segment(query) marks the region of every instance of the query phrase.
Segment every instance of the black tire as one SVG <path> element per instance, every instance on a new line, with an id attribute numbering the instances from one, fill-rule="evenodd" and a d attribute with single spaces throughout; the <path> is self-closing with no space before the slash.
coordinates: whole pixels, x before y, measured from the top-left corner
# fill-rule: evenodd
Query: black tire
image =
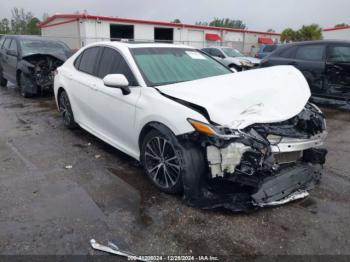
<path id="1" fill-rule="evenodd" d="M 26 91 L 28 85 L 33 85 L 33 84 L 27 76 L 24 75 L 26 74 L 20 73 L 19 72 L 18 81 L 18 85 L 20 89 L 20 94 L 21 92 L 22 97 L 27 98 L 29 98 L 33 96 L 34 95 Z"/>
<path id="2" fill-rule="evenodd" d="M 169 194 L 177 194 L 183 192 L 183 186 L 182 177 L 184 169 L 182 147 L 179 143 L 176 137 L 172 134 L 170 130 L 165 132 L 161 132 L 157 130 L 151 130 L 144 138 L 141 147 L 141 161 L 146 174 L 153 184 L 162 191 Z"/>
<path id="3" fill-rule="evenodd" d="M 243 69 L 238 66 L 234 64 L 232 64 L 228 66 L 231 68 L 234 68 L 237 72 L 241 72 L 242 70 Z"/>
<path id="4" fill-rule="evenodd" d="M 0 73 L 0 86 L 6 87 L 8 82 L 7 79 L 3 78 L 3 75 L 1 71 Z"/>
<path id="5" fill-rule="evenodd" d="M 64 91 L 62 91 L 59 95 L 58 99 L 59 109 L 60 112 L 62 116 L 65 126 L 69 129 L 73 129 L 77 128 L 78 125 L 76 123 L 74 119 L 74 116 L 72 111 L 71 106 L 67 93 Z"/>

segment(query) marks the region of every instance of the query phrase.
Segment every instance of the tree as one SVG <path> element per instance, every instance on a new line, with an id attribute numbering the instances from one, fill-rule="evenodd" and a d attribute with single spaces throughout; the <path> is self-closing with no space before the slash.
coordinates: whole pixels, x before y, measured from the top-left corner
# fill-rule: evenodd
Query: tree
<path id="1" fill-rule="evenodd" d="M 343 23 L 335 25 L 335 28 L 346 27 L 350 25 L 346 23 Z"/>
<path id="2" fill-rule="evenodd" d="M 12 12 L 11 25 L 11 30 L 13 34 L 26 34 L 27 32 L 27 26 L 32 18 L 33 18 L 33 16 L 31 12 L 25 12 L 23 8 L 20 9 L 16 7 L 14 8 L 13 8 L 11 12 Z"/>
<path id="3" fill-rule="evenodd" d="M 10 27 L 10 21 L 6 18 L 5 18 L 1 20 L 0 23 L 0 34 L 9 34 L 11 30 Z"/>
<path id="4" fill-rule="evenodd" d="M 179 19 L 173 19 L 175 20 L 171 21 L 171 23 L 177 23 L 181 24 L 181 20 Z"/>
<path id="5" fill-rule="evenodd" d="M 285 42 L 290 43 L 288 42 L 296 41 L 297 35 L 296 31 L 292 30 L 294 29 L 288 28 L 284 30 L 281 34 L 281 42 Z"/>
<path id="6" fill-rule="evenodd" d="M 322 30 L 319 25 L 315 24 L 312 24 L 307 26 L 304 25 L 299 31 L 298 29 L 298 33 L 297 37 L 299 41 L 303 41 L 318 40 L 322 39 Z"/>
<path id="7" fill-rule="evenodd" d="M 195 22 L 195 25 L 208 26 L 209 25 L 208 22 L 203 22 L 197 21 L 199 22 Z"/>
<path id="8" fill-rule="evenodd" d="M 26 34 L 33 35 L 40 35 L 41 32 L 39 26 L 38 28 L 38 23 L 40 23 L 40 20 L 38 18 L 34 17 L 29 21 L 29 23 L 27 25 L 27 30 Z"/>
<path id="9" fill-rule="evenodd" d="M 273 29 L 268 29 L 267 32 L 273 33 L 277 32 Z"/>
<path id="10" fill-rule="evenodd" d="M 220 18 L 213 18 L 215 19 L 208 24 L 211 26 L 219 27 L 232 28 L 245 29 L 246 27 L 246 25 L 240 20 L 234 20 L 227 18 L 218 19 Z"/>

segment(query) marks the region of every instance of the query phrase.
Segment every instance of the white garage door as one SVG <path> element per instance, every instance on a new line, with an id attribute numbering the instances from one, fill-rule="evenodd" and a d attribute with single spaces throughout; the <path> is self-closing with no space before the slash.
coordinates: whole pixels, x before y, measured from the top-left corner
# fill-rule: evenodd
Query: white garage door
<path id="1" fill-rule="evenodd" d="M 203 48 L 204 46 L 204 31 L 200 30 L 189 30 L 188 33 L 188 39 L 189 43 L 188 44 L 194 47 L 199 48 Z"/>

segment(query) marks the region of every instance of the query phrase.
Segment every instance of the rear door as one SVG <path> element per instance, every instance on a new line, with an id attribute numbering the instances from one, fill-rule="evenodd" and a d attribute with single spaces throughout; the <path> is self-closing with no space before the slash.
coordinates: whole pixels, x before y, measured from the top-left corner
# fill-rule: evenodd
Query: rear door
<path id="1" fill-rule="evenodd" d="M 350 44 L 332 44 L 328 46 L 327 51 L 326 74 L 326 85 L 327 91 L 330 96 L 337 96 L 335 97 L 350 99 Z"/>
<path id="2" fill-rule="evenodd" d="M 295 59 L 290 64 L 294 66 L 300 70 L 308 81 L 311 91 L 313 95 L 323 95 L 327 92 L 324 87 L 325 75 L 325 58 L 326 44 L 309 44 L 307 45 L 299 45 L 295 52 Z"/>

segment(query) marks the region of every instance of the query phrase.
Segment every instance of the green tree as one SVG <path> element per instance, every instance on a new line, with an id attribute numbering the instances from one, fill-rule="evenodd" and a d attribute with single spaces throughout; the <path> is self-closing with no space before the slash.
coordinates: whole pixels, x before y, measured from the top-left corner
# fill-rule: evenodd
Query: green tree
<path id="1" fill-rule="evenodd" d="M 0 34 L 9 34 L 11 30 L 10 27 L 10 21 L 6 18 L 5 18 L 1 20 L 0 23 Z"/>
<path id="2" fill-rule="evenodd" d="M 181 21 L 180 19 L 173 19 L 175 20 L 171 21 L 171 23 L 179 23 L 180 25 Z"/>
<path id="3" fill-rule="evenodd" d="M 208 24 L 211 26 L 219 27 L 232 28 L 245 29 L 246 27 L 246 25 L 240 20 L 234 20 L 227 18 L 221 18 L 223 19 L 217 18 L 213 18 L 215 19 Z"/>
<path id="4" fill-rule="evenodd" d="M 298 31 L 297 40 L 301 41 L 320 40 L 323 38 L 322 35 L 322 30 L 319 25 L 315 24 L 311 24 L 311 25 L 304 26 L 299 30 Z"/>
<path id="5" fill-rule="evenodd" d="M 342 23 L 340 24 L 335 25 L 335 28 L 344 27 L 346 27 L 350 25 L 346 23 Z"/>
<path id="6" fill-rule="evenodd" d="M 208 22 L 203 22 L 197 21 L 199 22 L 195 22 L 195 26 L 196 25 L 208 26 L 209 25 Z"/>
<path id="7" fill-rule="evenodd" d="M 267 32 L 273 33 L 277 32 L 275 30 L 270 28 L 270 29 L 267 30 Z"/>
<path id="8" fill-rule="evenodd" d="M 297 39 L 297 35 L 296 31 L 292 30 L 294 29 L 288 28 L 284 30 L 281 34 L 281 40 L 282 42 L 286 42 L 288 43 L 294 41 L 298 40 Z"/>
<path id="9" fill-rule="evenodd" d="M 26 34 L 33 35 L 40 35 L 41 32 L 39 26 L 38 28 L 38 24 L 40 21 L 38 18 L 34 17 L 29 21 L 29 23 L 27 25 L 27 30 Z"/>

